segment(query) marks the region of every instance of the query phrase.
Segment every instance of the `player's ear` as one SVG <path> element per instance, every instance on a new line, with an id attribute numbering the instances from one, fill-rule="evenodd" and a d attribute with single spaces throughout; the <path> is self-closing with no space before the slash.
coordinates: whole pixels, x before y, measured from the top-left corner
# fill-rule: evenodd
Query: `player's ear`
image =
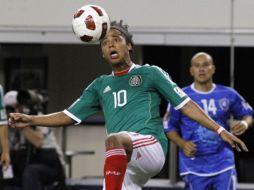
<path id="1" fill-rule="evenodd" d="M 216 69 L 216 67 L 213 63 L 213 73 L 215 73 Z"/>
<path id="2" fill-rule="evenodd" d="M 193 73 L 192 67 L 190 67 L 189 70 L 191 76 L 195 75 Z"/>
<path id="3" fill-rule="evenodd" d="M 130 43 L 128 43 L 127 47 L 130 53 L 131 51 L 132 53 L 133 47 L 134 46 Z"/>
<path id="4" fill-rule="evenodd" d="M 132 48 L 132 46 L 129 42 L 128 44 L 128 50 L 130 51 Z"/>

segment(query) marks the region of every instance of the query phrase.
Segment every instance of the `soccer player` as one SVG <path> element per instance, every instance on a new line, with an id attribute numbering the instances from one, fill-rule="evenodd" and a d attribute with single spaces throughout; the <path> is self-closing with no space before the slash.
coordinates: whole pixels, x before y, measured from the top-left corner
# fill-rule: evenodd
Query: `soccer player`
<path id="1" fill-rule="evenodd" d="M 216 134 L 205 128 L 199 123 L 190 119 L 177 110 L 171 108 L 168 126 L 165 130 L 167 132 L 167 136 L 180 147 L 179 158 L 179 167 L 180 173 L 186 185 L 185 190 L 234 190 L 236 183 L 236 174 L 234 162 L 234 154 L 232 148 Z M 194 80 L 192 84 L 183 89 L 186 94 L 201 107 L 212 118 L 221 126 L 227 130 L 231 130 L 236 135 L 240 135 L 244 133 L 252 123 L 252 118 L 253 110 L 245 100 L 232 88 L 216 84 L 213 83 L 213 76 L 215 72 L 215 66 L 212 58 L 209 54 L 202 52 L 195 54 L 191 60 L 190 73 Z M 234 116 L 237 121 L 233 122 L 232 128 L 230 128 L 229 123 L 230 116 Z"/>
<path id="2" fill-rule="evenodd" d="M 108 75 L 103 75 L 94 80 L 83 92 L 83 94 L 66 110 L 51 114 L 39 116 L 34 116 L 17 113 L 10 114 L 9 122 L 12 127 L 25 127 L 29 125 L 58 126 L 78 124 L 89 116 L 101 110 L 104 112 L 106 129 L 108 135 L 105 141 L 105 146 L 106 152 L 105 157 L 104 174 L 105 180 L 104 189 L 109 190 L 141 190 L 142 185 L 146 183 L 149 178 L 157 174 L 163 166 L 168 144 L 167 138 L 164 132 L 159 112 L 159 107 L 162 96 L 172 104 L 176 109 L 180 109 L 183 113 L 202 124 L 213 131 L 219 133 L 221 138 L 232 146 L 238 149 L 248 150 L 244 143 L 236 137 L 217 124 L 210 118 L 170 79 L 167 73 L 158 67 L 147 65 L 142 66 L 134 64 L 131 59 L 131 55 L 134 45 L 131 33 L 129 33 L 128 28 L 122 21 L 118 22 L 113 21 L 110 30 L 100 42 L 103 57 L 112 69 L 112 73 Z"/>
<path id="3" fill-rule="evenodd" d="M 7 117 L 4 102 L 3 100 L 4 94 L 1 84 L 0 86 L 0 142 L 2 150 L 1 155 L 0 165 L 3 166 L 4 166 L 3 170 L 7 169 L 10 163 L 9 148 L 8 138 Z"/>

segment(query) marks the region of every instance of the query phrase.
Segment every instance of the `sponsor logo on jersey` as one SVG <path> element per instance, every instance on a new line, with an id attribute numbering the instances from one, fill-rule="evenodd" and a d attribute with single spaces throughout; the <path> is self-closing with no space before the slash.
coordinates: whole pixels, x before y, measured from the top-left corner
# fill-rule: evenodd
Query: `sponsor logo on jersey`
<path id="1" fill-rule="evenodd" d="M 131 78 L 129 80 L 129 85 L 132 86 L 140 86 L 142 83 L 142 79 L 140 75 L 134 75 L 136 76 L 131 76 Z"/>
<path id="2" fill-rule="evenodd" d="M 229 108 L 229 103 L 230 103 L 228 99 L 227 98 L 223 98 L 219 100 L 219 105 L 222 110 L 227 111 Z"/>
<path id="3" fill-rule="evenodd" d="M 104 93 L 106 93 L 110 91 L 111 90 L 110 86 L 106 86 L 103 92 Z"/>
<path id="4" fill-rule="evenodd" d="M 181 98 L 187 95 L 185 93 L 181 88 L 178 87 L 175 87 L 174 90 Z"/>

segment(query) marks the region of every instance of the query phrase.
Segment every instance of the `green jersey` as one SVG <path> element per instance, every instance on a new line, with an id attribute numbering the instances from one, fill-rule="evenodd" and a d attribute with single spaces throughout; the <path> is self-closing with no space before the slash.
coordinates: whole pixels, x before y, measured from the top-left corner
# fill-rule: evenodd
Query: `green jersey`
<path id="1" fill-rule="evenodd" d="M 141 66 L 133 64 L 128 73 L 120 76 L 115 76 L 112 74 L 102 76 L 93 81 L 84 91 L 80 98 L 75 102 L 66 110 L 64 112 L 76 121 L 80 122 L 89 116 L 103 109 L 105 119 L 106 129 L 108 134 L 115 133 L 122 131 L 136 132 L 137 133 L 151 135 L 158 139 L 162 146 L 165 154 L 167 151 L 168 142 L 163 130 L 162 120 L 161 120 L 159 107 L 161 102 L 161 97 L 164 97 L 172 105 L 179 110 L 189 99 L 185 93 L 173 82 L 170 79 L 167 73 L 160 68 L 156 66 L 145 65 Z"/>
<path id="2" fill-rule="evenodd" d="M 4 94 L 1 84 L 0 86 L 0 125 L 7 125 L 7 117 L 6 110 L 4 104 Z"/>

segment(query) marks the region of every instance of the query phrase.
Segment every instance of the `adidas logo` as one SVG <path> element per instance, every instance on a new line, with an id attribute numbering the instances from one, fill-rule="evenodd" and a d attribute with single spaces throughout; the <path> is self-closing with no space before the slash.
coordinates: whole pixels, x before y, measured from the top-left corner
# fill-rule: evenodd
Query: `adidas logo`
<path id="1" fill-rule="evenodd" d="M 104 93 L 106 93 L 110 91 L 111 90 L 110 86 L 109 86 L 105 87 L 105 88 L 103 92 Z"/>
<path id="2" fill-rule="evenodd" d="M 142 157 L 139 151 L 138 153 L 137 151 L 136 160 L 138 160 Z"/>

